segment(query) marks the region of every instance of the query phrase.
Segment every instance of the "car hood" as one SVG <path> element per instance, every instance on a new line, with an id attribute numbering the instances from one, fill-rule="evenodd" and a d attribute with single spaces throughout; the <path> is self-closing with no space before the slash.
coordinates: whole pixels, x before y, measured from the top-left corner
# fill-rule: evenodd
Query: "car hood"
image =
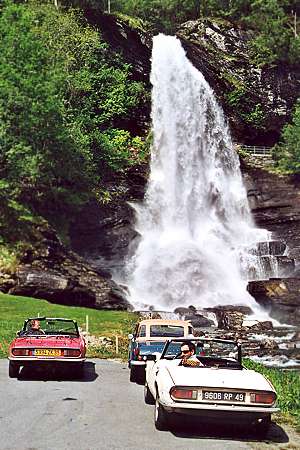
<path id="1" fill-rule="evenodd" d="M 54 348 L 59 347 L 74 347 L 78 348 L 82 339 L 78 337 L 56 336 L 45 336 L 41 337 L 27 336 L 28 337 L 23 337 L 15 339 L 13 346 L 18 347 L 48 347 L 50 346 Z"/>
<path id="2" fill-rule="evenodd" d="M 166 364 L 165 368 L 171 377 L 175 385 L 182 386 L 203 386 L 213 388 L 244 389 L 242 390 L 273 390 L 272 385 L 268 382 L 264 376 L 254 371 L 245 369 L 240 370 L 208 368 L 196 368 L 177 366 L 167 366 Z"/>

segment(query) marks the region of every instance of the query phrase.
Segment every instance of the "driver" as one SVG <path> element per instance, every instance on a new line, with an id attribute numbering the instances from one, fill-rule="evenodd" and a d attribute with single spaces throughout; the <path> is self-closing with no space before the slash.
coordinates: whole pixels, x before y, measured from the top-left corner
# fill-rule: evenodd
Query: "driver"
<path id="1" fill-rule="evenodd" d="M 179 364 L 180 365 L 187 367 L 197 367 L 202 366 L 202 363 L 200 362 L 195 354 L 196 349 L 194 343 L 193 343 L 189 341 L 184 343 L 181 346 L 181 352 L 180 356 L 181 360 Z"/>
<path id="2" fill-rule="evenodd" d="M 32 319 L 34 320 L 31 320 L 29 329 L 26 332 L 27 335 L 38 335 L 45 334 L 45 333 L 41 328 L 40 321 L 36 319 Z"/>

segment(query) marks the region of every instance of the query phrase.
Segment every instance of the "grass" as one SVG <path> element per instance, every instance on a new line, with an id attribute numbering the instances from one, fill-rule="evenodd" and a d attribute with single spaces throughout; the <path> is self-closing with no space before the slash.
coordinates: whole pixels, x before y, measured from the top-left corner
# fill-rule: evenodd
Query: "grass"
<path id="1" fill-rule="evenodd" d="M 273 385 L 278 395 L 278 405 L 281 410 L 280 420 L 283 422 L 288 422 L 296 426 L 299 432 L 300 430 L 300 376 L 299 372 L 292 370 L 286 371 L 274 368 L 269 368 L 248 359 L 244 359 L 244 364 L 248 369 L 252 369 L 263 374 Z"/>
<path id="2" fill-rule="evenodd" d="M 121 311 L 104 311 L 87 308 L 61 305 L 50 303 L 48 301 L 19 296 L 13 296 L 0 293 L 0 357 L 6 357 L 8 353 L 8 348 L 11 341 L 16 336 L 16 332 L 21 329 L 26 318 L 39 316 L 54 317 L 62 317 L 76 320 L 79 326 L 85 331 L 86 315 L 88 315 L 89 323 L 89 333 L 96 336 L 104 336 L 110 338 L 113 344 L 109 345 L 96 345 L 88 347 L 88 356 L 106 358 L 117 357 L 126 359 L 128 344 L 127 334 L 133 330 L 133 327 L 137 320 L 137 314 Z M 119 347 L 119 351 L 117 355 L 115 345 L 116 337 L 118 335 Z"/>
<path id="3" fill-rule="evenodd" d="M 0 245 L 0 271 L 2 270 L 6 273 L 12 274 L 15 273 L 16 268 L 18 264 L 18 258 L 17 254 L 14 250 L 10 249 L 3 245 Z"/>

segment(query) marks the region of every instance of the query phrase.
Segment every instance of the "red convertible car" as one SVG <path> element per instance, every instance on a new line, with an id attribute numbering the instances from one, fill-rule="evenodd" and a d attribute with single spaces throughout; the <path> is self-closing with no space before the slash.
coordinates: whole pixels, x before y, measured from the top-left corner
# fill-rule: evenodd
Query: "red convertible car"
<path id="1" fill-rule="evenodd" d="M 64 365 L 70 369 L 78 376 L 82 376 L 86 350 L 86 346 L 84 338 L 80 335 L 76 321 L 70 319 L 38 317 L 25 320 L 23 329 L 17 333 L 17 337 L 12 342 L 9 349 L 9 377 L 13 378 L 17 377 L 21 366 L 29 366 L 33 367 L 55 365 Z"/>

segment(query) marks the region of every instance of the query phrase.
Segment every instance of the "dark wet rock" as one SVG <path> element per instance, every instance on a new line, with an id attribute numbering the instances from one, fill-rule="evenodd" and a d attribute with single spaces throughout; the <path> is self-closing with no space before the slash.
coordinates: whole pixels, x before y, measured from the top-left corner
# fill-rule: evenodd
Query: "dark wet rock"
<path id="1" fill-rule="evenodd" d="M 183 317 L 187 314 L 191 314 L 192 311 L 189 308 L 185 307 L 179 307 L 174 310 L 175 315 L 176 314 L 178 314 L 181 319 Z"/>
<path id="2" fill-rule="evenodd" d="M 300 343 L 300 331 L 298 331 L 292 336 L 291 341 L 299 341 Z"/>
<path id="3" fill-rule="evenodd" d="M 272 321 L 261 321 L 263 322 L 258 322 L 250 326 L 247 326 L 250 332 L 261 332 L 273 330 L 273 326 Z"/>
<path id="4" fill-rule="evenodd" d="M 185 320 L 189 320 L 195 329 L 196 328 L 204 328 L 214 326 L 214 321 L 206 317 L 193 306 L 192 305 L 188 307 L 179 307 L 174 310 L 174 314 L 178 314 L 179 318 Z"/>
<path id="5" fill-rule="evenodd" d="M 275 279 L 256 281 L 252 281 L 248 283 L 248 291 L 255 299 L 259 303 L 270 311 L 270 316 L 284 323 L 298 325 L 300 324 L 300 278 L 290 278 L 286 279 Z"/>
<path id="6" fill-rule="evenodd" d="M 135 220 L 135 212 L 133 207 L 129 203 L 143 200 L 148 173 L 148 169 L 145 165 L 142 167 L 132 169 L 118 178 L 117 175 L 107 174 L 103 182 L 108 198 L 107 202 L 102 203 L 92 201 L 85 205 L 74 220 L 70 227 L 71 249 L 84 258 L 100 273 L 108 273 L 121 272 L 129 255 L 133 254 L 136 247 L 139 241 L 139 236 L 134 228 Z"/>
<path id="7" fill-rule="evenodd" d="M 189 320 L 193 326 L 193 327 L 198 328 L 204 327 L 202 328 L 214 326 L 214 322 L 211 320 L 199 314 L 187 314 L 185 315 L 184 316 L 184 320 Z"/>
<path id="8" fill-rule="evenodd" d="M 223 312 L 229 311 L 227 312 L 236 311 L 241 313 L 244 315 L 249 315 L 253 313 L 253 312 L 249 306 L 243 305 L 217 305 L 219 306 L 203 308 L 205 311 L 212 312 L 218 314 L 219 311 L 225 311 Z"/>
<path id="9" fill-rule="evenodd" d="M 276 350 L 276 352 L 279 348 L 279 347 L 275 340 L 270 338 L 268 339 L 262 339 L 264 340 L 260 341 L 260 345 L 261 349 L 265 350 L 268 352 Z"/>
<path id="10" fill-rule="evenodd" d="M 249 253 L 255 255 L 263 257 L 272 255 L 273 256 L 282 256 L 284 253 L 286 249 L 286 244 L 282 241 L 270 240 L 272 241 L 268 241 L 260 242 L 258 243 L 255 248 L 251 248 L 249 249 Z"/>
<path id="11" fill-rule="evenodd" d="M 46 299 L 52 302 L 69 305 L 82 306 L 86 306 L 101 309 L 132 309 L 125 297 L 125 292 L 110 279 L 101 276 L 93 270 L 77 255 L 67 250 L 58 239 L 54 231 L 47 226 L 43 225 L 36 232 L 39 237 L 37 245 L 25 253 L 21 265 L 17 268 L 13 283 L 0 283 L 0 291 L 15 295 L 20 295 Z"/>
<path id="12" fill-rule="evenodd" d="M 219 306 L 208 308 L 204 308 L 205 311 L 212 312 L 215 314 L 218 324 L 218 328 L 228 330 L 241 330 L 243 322 L 245 316 L 251 314 L 252 310 L 248 306 L 242 305 L 219 305 Z"/>
<path id="13" fill-rule="evenodd" d="M 242 170 L 244 182 L 246 186 L 249 204 L 256 223 L 260 227 L 265 228 L 272 232 L 272 239 L 283 242 L 287 246 L 284 255 L 295 262 L 294 270 L 291 266 L 289 276 L 293 276 L 293 272 L 300 264 L 300 176 L 279 176 L 272 173 L 249 166 L 242 159 Z M 281 254 L 278 248 L 276 248 L 277 255 Z"/>

